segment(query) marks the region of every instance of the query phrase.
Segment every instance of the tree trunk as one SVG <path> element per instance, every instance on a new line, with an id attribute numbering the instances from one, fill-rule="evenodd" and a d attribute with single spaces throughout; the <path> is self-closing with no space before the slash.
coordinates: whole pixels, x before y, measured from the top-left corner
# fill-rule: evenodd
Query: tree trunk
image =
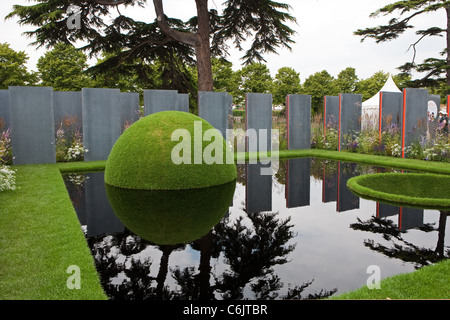
<path id="1" fill-rule="evenodd" d="M 176 41 L 189 45 L 195 49 L 196 55 L 198 74 L 198 91 L 213 91 L 212 67 L 211 62 L 210 33 L 210 27 L 208 5 L 208 0 L 196 0 L 198 24 L 198 30 L 196 34 L 193 33 L 183 32 L 170 28 L 165 19 L 164 14 L 163 4 L 162 0 L 153 0 L 158 23 L 162 31 L 168 36 Z"/>
<path id="2" fill-rule="evenodd" d="M 210 33 L 210 28 L 208 6 L 208 0 L 196 0 L 198 21 L 198 30 L 197 34 L 198 38 L 197 44 L 195 48 L 197 62 L 198 82 L 198 91 L 213 91 L 212 67 L 211 62 Z"/>

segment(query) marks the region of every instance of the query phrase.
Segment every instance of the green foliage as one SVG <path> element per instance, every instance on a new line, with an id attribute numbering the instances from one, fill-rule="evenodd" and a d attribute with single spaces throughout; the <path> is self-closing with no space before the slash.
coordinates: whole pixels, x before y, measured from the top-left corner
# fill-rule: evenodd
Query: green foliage
<path id="1" fill-rule="evenodd" d="M 270 93 L 272 86 L 272 79 L 269 68 L 265 64 L 261 63 L 253 63 L 244 67 L 237 72 L 237 76 L 239 80 L 239 90 L 234 98 L 235 104 L 243 107 L 245 104 L 245 93 Z"/>
<path id="2" fill-rule="evenodd" d="M 372 13 L 371 17 L 383 16 L 397 14 L 387 24 L 363 29 L 359 29 L 353 33 L 362 37 L 362 41 L 368 38 L 374 39 L 377 43 L 390 41 L 396 39 L 406 31 L 413 28 L 411 21 L 420 16 L 432 12 L 446 10 L 447 22 L 450 17 L 450 13 L 447 1 L 434 0 L 430 1 L 422 0 L 402 0 L 387 5 Z M 447 86 L 450 82 L 450 74 L 447 63 L 450 50 L 448 42 L 440 54 L 445 58 L 439 59 L 433 57 L 425 59 L 422 63 L 415 63 L 417 45 L 424 39 L 428 37 L 442 37 L 446 35 L 449 26 L 442 27 L 431 24 L 427 29 L 421 29 L 416 31 L 417 41 L 411 44 L 408 49 L 412 49 L 413 53 L 411 61 L 399 67 L 403 74 L 411 76 L 412 70 L 424 75 L 415 80 L 409 82 L 409 87 L 440 87 L 444 82 L 445 88 L 444 93 L 447 94 L 449 89 Z M 430 24 L 436 23 L 435 19 L 430 21 Z"/>
<path id="3" fill-rule="evenodd" d="M 184 65 L 193 66 L 200 59 L 197 53 L 199 39 L 211 39 L 210 53 L 223 57 L 227 55 L 228 43 L 233 43 L 235 47 L 242 49 L 241 44 L 245 40 L 252 44 L 243 57 L 246 64 L 263 60 L 263 54 L 274 53 L 279 47 L 287 47 L 294 42 L 291 37 L 296 33 L 286 23 L 295 23 L 295 18 L 289 14 L 290 5 L 267 0 L 250 1 L 236 0 L 225 1 L 223 13 L 213 10 L 202 12 L 185 22 L 178 19 L 165 17 L 164 21 L 137 21 L 120 13 L 120 6 L 137 6 L 153 11 L 159 6 L 155 1 L 152 8 L 144 8 L 151 2 L 143 0 L 130 0 L 109 4 L 104 1 L 81 0 L 77 1 L 33 0 L 34 4 L 26 6 L 15 5 L 7 18 L 18 17 L 20 25 L 31 25 L 37 28 L 25 34 L 35 39 L 33 45 L 51 47 L 59 43 L 87 43 L 82 49 L 92 56 L 105 53 L 112 55 L 97 70 L 116 70 L 126 66 L 134 71 L 142 81 L 147 82 L 149 78 L 145 65 L 158 59 L 162 62 L 168 72 L 163 75 L 163 79 L 170 79 L 180 92 L 190 92 L 185 86 L 183 91 L 179 87 L 180 83 L 186 85 L 185 79 L 179 76 Z M 71 15 L 67 9 L 72 2 L 81 9 L 79 29 L 69 29 L 66 24 Z M 205 16 L 209 27 L 204 28 Z"/>
<path id="4" fill-rule="evenodd" d="M 239 82 L 238 75 L 233 71 L 232 67 L 232 63 L 223 58 L 213 58 L 212 63 L 213 83 L 215 91 L 223 92 L 227 92 L 233 95 L 238 91 Z"/>
<path id="5" fill-rule="evenodd" d="M 42 85 L 52 87 L 56 91 L 79 91 L 84 87 L 92 87 L 92 82 L 89 77 L 85 74 L 85 71 L 88 66 L 87 62 L 87 58 L 84 53 L 78 50 L 70 44 L 58 43 L 52 50 L 47 52 L 44 56 L 40 57 L 37 63 L 38 73 Z"/>
<path id="6" fill-rule="evenodd" d="M 359 81 L 358 77 L 356 74 L 356 69 L 351 67 L 348 67 L 340 72 L 336 80 L 336 83 L 339 89 L 340 94 L 341 93 L 355 93 L 357 88 L 357 85 Z"/>
<path id="7" fill-rule="evenodd" d="M 35 74 L 27 71 L 26 63 L 29 58 L 23 51 L 16 52 L 16 51 L 12 49 L 8 43 L 0 43 L 0 89 L 8 89 L 8 86 L 13 86 L 32 85 L 36 83 L 37 79 Z"/>
<path id="8" fill-rule="evenodd" d="M 223 5 L 225 6 L 221 19 L 223 26 L 217 33 L 216 39 L 220 39 L 221 43 L 233 39 L 235 46 L 242 51 L 242 44 L 254 32 L 253 40 L 250 47 L 246 52 L 243 59 L 246 65 L 256 62 L 263 61 L 263 53 L 276 53 L 276 49 L 282 46 L 286 47 L 290 49 L 289 44 L 293 43 L 292 37 L 296 32 L 285 24 L 287 22 L 296 22 L 296 19 L 288 13 L 290 6 L 286 4 L 268 0 L 256 0 L 252 1 L 240 0 L 226 0 Z"/>
<path id="9" fill-rule="evenodd" d="M 289 67 L 283 67 L 278 69 L 277 73 L 273 82 L 273 86 L 271 91 L 273 95 L 273 101 L 275 105 L 285 105 L 286 99 L 287 94 L 298 94 L 301 92 L 300 73 L 296 72 L 293 68 Z"/>
<path id="10" fill-rule="evenodd" d="M 368 78 L 359 81 L 356 86 L 356 92 L 360 94 L 362 94 L 362 99 L 363 101 L 368 99 L 375 95 L 383 86 L 387 80 L 389 75 L 383 71 L 379 71 L 375 73 L 375 74 Z"/>
<path id="11" fill-rule="evenodd" d="M 337 95 L 339 92 L 339 88 L 336 83 L 335 78 L 330 75 L 325 69 L 312 75 L 307 78 L 304 83 L 302 93 L 311 95 L 312 110 L 312 114 L 323 113 L 323 100 L 325 95 Z"/>

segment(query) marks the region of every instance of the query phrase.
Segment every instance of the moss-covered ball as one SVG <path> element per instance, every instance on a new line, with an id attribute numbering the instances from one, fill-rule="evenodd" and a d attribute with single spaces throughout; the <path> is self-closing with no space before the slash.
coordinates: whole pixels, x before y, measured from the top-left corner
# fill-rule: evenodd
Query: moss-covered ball
<path id="1" fill-rule="evenodd" d="M 117 187 L 131 189 L 156 190 L 175 190 L 210 187 L 227 183 L 236 179 L 236 168 L 231 151 L 222 135 L 203 119 L 190 113 L 177 111 L 165 111 L 153 114 L 140 119 L 128 128 L 118 139 L 112 149 L 106 163 L 105 172 L 105 183 Z"/>
<path id="2" fill-rule="evenodd" d="M 106 185 L 108 199 L 115 213 L 125 226 L 134 233 L 144 239 L 160 245 L 166 245 L 188 243 L 196 240 L 207 234 L 223 218 L 232 202 L 237 180 L 224 184 L 206 188 L 182 190 L 136 190 L 119 188 Z"/>
<path id="3" fill-rule="evenodd" d="M 348 180 L 347 185 L 352 192 L 363 198 L 399 206 L 417 207 L 418 208 L 442 210 L 446 211 L 450 210 L 450 195 L 447 188 L 450 184 L 450 176 L 445 175 L 414 173 L 378 173 L 376 174 L 370 174 L 354 177 Z"/>

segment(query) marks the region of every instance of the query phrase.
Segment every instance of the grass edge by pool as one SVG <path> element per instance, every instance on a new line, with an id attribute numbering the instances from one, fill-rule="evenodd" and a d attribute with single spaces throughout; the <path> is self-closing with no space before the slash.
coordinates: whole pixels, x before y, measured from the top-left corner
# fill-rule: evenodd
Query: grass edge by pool
<path id="1" fill-rule="evenodd" d="M 450 176 L 426 173 L 410 173 L 406 175 L 402 173 L 375 173 L 353 177 L 347 181 L 347 187 L 359 197 L 385 203 L 399 206 L 404 205 L 404 206 L 447 211 L 450 211 L 450 200 L 448 190 L 442 187 L 450 185 Z"/>
<path id="2" fill-rule="evenodd" d="M 106 161 L 88 162 L 60 163 L 54 164 L 13 166 L 17 171 L 17 184 L 20 189 L 15 191 L 0 192 L 0 244 L 0 299 L 5 300 L 88 300 L 103 300 L 108 298 L 104 293 L 89 249 L 60 173 L 103 171 Z M 305 157 L 312 157 L 428 172 L 446 174 L 450 174 L 450 165 L 446 163 L 376 156 L 316 149 L 281 151 L 275 154 L 281 159 Z M 430 273 L 419 270 L 410 274 L 398 275 L 391 278 L 404 277 L 427 285 L 425 289 L 431 298 L 444 298 L 432 295 L 435 290 L 433 282 L 427 281 Z M 65 272 L 70 265 L 79 265 L 81 272 L 81 290 L 68 289 L 66 283 L 71 274 Z M 380 299 L 378 290 L 370 290 L 369 295 L 360 293 L 357 289 L 354 294 L 350 294 L 334 297 L 334 299 Z M 436 277 L 448 284 L 450 265 L 448 261 L 437 264 L 443 266 L 436 270 L 445 270 L 445 273 L 429 271 Z M 417 298 L 414 290 L 400 286 L 401 293 L 398 297 L 405 299 Z M 238 154 L 235 158 L 249 159 L 252 154 Z M 386 279 L 382 281 L 382 288 L 391 286 L 390 282 L 383 284 Z M 388 297 L 395 299 L 395 295 Z"/>

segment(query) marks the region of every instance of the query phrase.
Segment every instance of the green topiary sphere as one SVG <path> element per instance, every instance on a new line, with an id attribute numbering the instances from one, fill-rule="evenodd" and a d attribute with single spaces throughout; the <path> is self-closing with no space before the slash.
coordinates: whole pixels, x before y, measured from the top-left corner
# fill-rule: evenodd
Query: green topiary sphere
<path id="1" fill-rule="evenodd" d="M 105 170 L 105 183 L 117 187 L 129 189 L 156 190 L 174 190 L 200 188 L 221 185 L 235 180 L 237 176 L 236 169 L 232 154 L 220 132 L 216 130 L 206 121 L 190 113 L 177 111 L 164 111 L 147 116 L 137 121 L 124 132 L 115 143 L 107 160 Z"/>

